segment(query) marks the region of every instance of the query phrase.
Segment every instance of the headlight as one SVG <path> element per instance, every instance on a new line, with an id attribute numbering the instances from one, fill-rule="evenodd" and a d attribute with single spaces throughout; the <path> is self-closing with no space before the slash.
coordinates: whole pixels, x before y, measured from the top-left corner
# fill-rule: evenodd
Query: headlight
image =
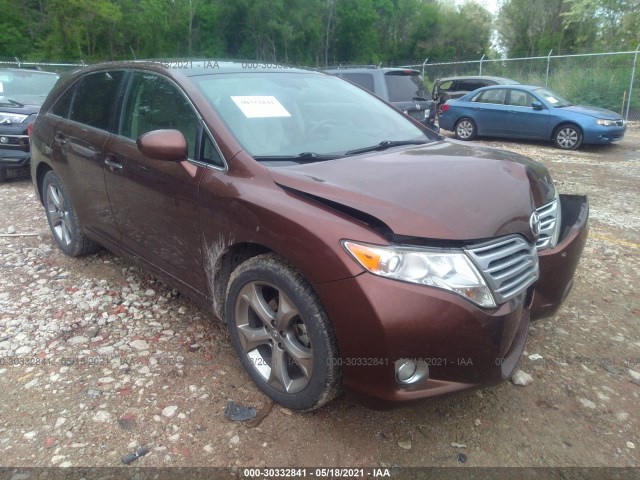
<path id="1" fill-rule="evenodd" d="M 11 123 L 16 124 L 21 123 L 29 116 L 27 115 L 22 114 L 8 113 L 0 112 L 0 124 L 7 123 Z"/>
<path id="2" fill-rule="evenodd" d="M 599 125 L 606 126 L 617 126 L 617 124 L 618 120 L 600 119 L 596 119 L 596 123 Z"/>
<path id="3" fill-rule="evenodd" d="M 496 306 L 494 298 L 480 273 L 471 261 L 463 252 L 393 246 L 379 246 L 357 243 L 350 241 L 343 241 L 343 246 L 360 265 L 373 274 L 392 279 L 444 289 L 458 294 L 480 306 L 488 308 Z"/>

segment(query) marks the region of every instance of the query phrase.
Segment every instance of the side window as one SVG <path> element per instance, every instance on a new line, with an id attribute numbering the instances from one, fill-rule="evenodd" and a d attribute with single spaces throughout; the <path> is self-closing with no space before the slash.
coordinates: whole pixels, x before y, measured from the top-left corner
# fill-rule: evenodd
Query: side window
<path id="1" fill-rule="evenodd" d="M 443 82 L 438 86 L 438 90 L 443 91 L 447 91 L 452 89 L 453 81 L 451 80 Z"/>
<path id="2" fill-rule="evenodd" d="M 138 72 L 134 76 L 127 98 L 121 121 L 120 134 L 134 140 L 141 135 L 150 131 L 162 129 L 175 129 L 181 132 L 187 141 L 189 157 L 194 158 L 200 120 L 183 94 L 175 85 L 165 78 L 155 74 Z"/>
<path id="3" fill-rule="evenodd" d="M 466 81 L 462 81 L 458 82 L 458 86 L 457 90 L 462 91 L 473 91 L 479 88 L 486 86 L 481 82 L 473 80 L 468 80 Z"/>
<path id="4" fill-rule="evenodd" d="M 374 94 L 374 79 L 372 74 L 362 73 L 344 73 L 343 78 L 364 88 L 370 92 Z"/>
<path id="5" fill-rule="evenodd" d="M 83 78 L 77 88 L 69 117 L 71 120 L 104 130 L 109 130 L 112 116 L 112 109 L 115 104 L 116 97 L 124 72 L 122 71 L 110 71 L 90 74 Z"/>
<path id="6" fill-rule="evenodd" d="M 201 153 L 200 157 L 203 162 L 220 167 L 224 167 L 224 162 L 218 150 L 209 136 L 206 132 L 203 132 L 203 140 Z"/>
<path id="7" fill-rule="evenodd" d="M 471 101 L 481 103 L 500 104 L 504 104 L 506 93 L 506 89 L 492 89 L 490 90 L 486 90 L 482 92 L 475 96 Z"/>
<path id="8" fill-rule="evenodd" d="M 527 92 L 516 90 L 511 90 L 509 99 L 507 104 L 512 106 L 531 107 L 534 100 L 533 96 Z"/>
<path id="9" fill-rule="evenodd" d="M 73 96 L 76 90 L 77 83 L 73 85 L 61 96 L 58 99 L 54 104 L 49 111 L 52 114 L 64 118 L 68 118 L 72 100 L 73 100 Z"/>

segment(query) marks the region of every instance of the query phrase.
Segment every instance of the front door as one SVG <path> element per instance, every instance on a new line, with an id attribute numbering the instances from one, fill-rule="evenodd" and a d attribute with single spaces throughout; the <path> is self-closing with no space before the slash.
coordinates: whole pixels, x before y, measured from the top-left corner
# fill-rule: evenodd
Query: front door
<path id="1" fill-rule="evenodd" d="M 549 127 L 549 110 L 543 106 L 543 109 L 535 110 L 532 105 L 536 98 L 528 92 L 521 90 L 513 89 L 509 91 L 507 99 L 507 120 L 505 124 L 505 134 L 516 137 L 538 139 L 546 139 L 550 138 Z"/>
<path id="2" fill-rule="evenodd" d="M 176 129 L 183 133 L 187 141 L 189 158 L 195 158 L 196 148 L 201 133 L 201 120 L 183 93 L 172 81 L 160 75 L 146 72 L 134 72 L 124 100 L 118 134 L 110 138 L 105 146 L 105 180 L 112 209 L 122 236 L 121 244 L 124 253 L 153 267 L 161 273 L 172 277 L 199 294 L 206 294 L 206 285 L 202 260 L 200 225 L 198 219 L 198 186 L 205 168 L 185 160 L 181 162 L 164 161 L 146 157 L 137 149 L 136 140 L 141 134 L 160 129 Z"/>

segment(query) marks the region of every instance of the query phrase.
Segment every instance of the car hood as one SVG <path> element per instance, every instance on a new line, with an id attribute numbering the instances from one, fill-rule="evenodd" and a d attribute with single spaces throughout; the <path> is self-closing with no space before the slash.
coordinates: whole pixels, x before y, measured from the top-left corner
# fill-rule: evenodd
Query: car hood
<path id="1" fill-rule="evenodd" d="M 462 145 L 448 141 L 428 145 L 355 156 L 329 161 L 291 166 L 269 168 L 270 174 L 277 184 L 349 214 L 360 212 L 385 224 L 395 235 L 444 240 L 475 240 L 516 233 L 524 234 L 531 242 L 535 241 L 529 227 L 530 216 L 535 208 L 547 203 L 554 197 L 555 190 L 547 170 L 543 165 L 520 155 L 494 149 Z"/>
<path id="2" fill-rule="evenodd" d="M 606 109 L 595 107 L 586 106 L 580 105 L 571 105 L 573 106 L 563 107 L 562 110 L 569 111 L 590 116 L 592 117 L 605 119 L 612 120 L 622 120 L 623 118 L 620 114 Z"/>

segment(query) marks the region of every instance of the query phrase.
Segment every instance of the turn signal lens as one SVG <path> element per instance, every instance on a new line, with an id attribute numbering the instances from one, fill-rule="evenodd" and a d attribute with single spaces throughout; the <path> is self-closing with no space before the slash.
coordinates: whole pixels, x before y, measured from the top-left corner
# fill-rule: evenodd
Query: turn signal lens
<path id="1" fill-rule="evenodd" d="M 358 261 L 366 269 L 375 273 L 379 271 L 380 263 L 382 256 L 382 251 L 373 247 L 349 242 L 345 242 L 344 245 L 349 251 Z"/>

